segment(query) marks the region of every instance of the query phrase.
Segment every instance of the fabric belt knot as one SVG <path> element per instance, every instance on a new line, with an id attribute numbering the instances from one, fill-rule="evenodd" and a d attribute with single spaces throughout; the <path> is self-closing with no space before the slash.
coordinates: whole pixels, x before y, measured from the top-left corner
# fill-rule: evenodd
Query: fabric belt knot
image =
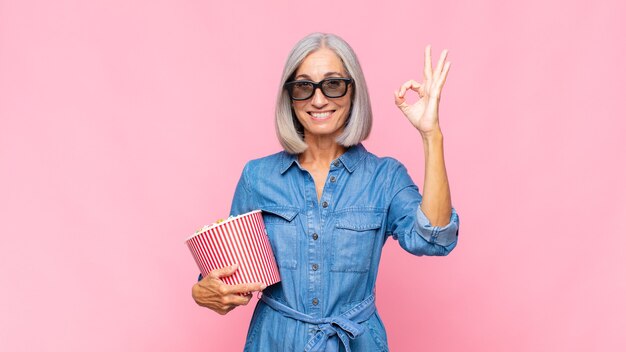
<path id="1" fill-rule="evenodd" d="M 356 338 L 362 334 L 365 330 L 360 323 L 368 319 L 376 311 L 375 302 L 375 296 L 372 294 L 349 310 L 340 315 L 326 318 L 314 318 L 291 308 L 265 295 L 261 295 L 261 300 L 271 308 L 281 313 L 283 316 L 304 322 L 317 325 L 318 332 L 307 342 L 304 352 L 339 352 L 339 342 L 341 342 L 347 352 L 351 352 L 348 340 Z"/>

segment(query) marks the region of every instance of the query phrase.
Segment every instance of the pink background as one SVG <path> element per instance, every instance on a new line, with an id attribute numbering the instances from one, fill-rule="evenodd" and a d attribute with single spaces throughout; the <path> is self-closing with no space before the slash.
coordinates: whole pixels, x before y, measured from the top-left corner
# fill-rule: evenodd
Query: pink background
<path id="1" fill-rule="evenodd" d="M 390 349 L 397 351 L 626 351 L 626 273 L 625 108 L 625 7 L 623 1 L 578 2 L 532 0 L 517 4 L 495 0 L 461 1 L 402 1 L 366 3 L 362 1 L 286 1 L 264 2 L 77 0 L 52 1 L 0 0 L 0 343 L 1 351 L 241 351 L 253 304 L 222 317 L 196 306 L 189 293 L 198 271 L 183 241 L 192 230 L 227 214 L 235 184 L 245 161 L 280 150 L 273 131 L 273 109 L 280 72 L 289 49 L 299 38 L 313 31 L 335 32 L 345 38 L 358 53 L 370 87 L 375 116 L 374 132 L 364 145 L 372 152 L 401 159 L 420 186 L 423 178 L 423 157 L 420 136 L 393 105 L 393 90 L 409 78 L 421 79 L 422 49 L 431 42 L 435 54 L 448 47 L 452 66 L 442 99 L 441 122 L 446 140 L 446 157 L 454 204 L 461 216 L 460 244 L 448 258 L 411 257 L 392 241 L 385 248 L 378 284 L 378 307 L 388 330 Z M 411 280 L 398 279 L 409 272 Z"/>

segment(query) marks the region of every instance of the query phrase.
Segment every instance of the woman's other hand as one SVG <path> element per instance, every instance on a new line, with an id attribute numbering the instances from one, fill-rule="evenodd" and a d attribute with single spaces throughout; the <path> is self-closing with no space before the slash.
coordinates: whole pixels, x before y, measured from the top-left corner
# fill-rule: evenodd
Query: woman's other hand
<path id="1" fill-rule="evenodd" d="M 197 304 L 201 306 L 206 307 L 223 316 L 238 306 L 243 305 L 247 305 L 252 297 L 251 292 L 264 290 L 266 286 L 260 283 L 229 285 L 224 283 L 220 278 L 232 275 L 237 269 L 236 263 L 235 265 L 214 270 L 207 276 L 194 285 L 192 289 L 192 295 Z M 239 295 L 245 292 L 245 296 Z"/>
<path id="2" fill-rule="evenodd" d="M 424 83 L 419 83 L 414 80 L 410 80 L 404 83 L 395 93 L 395 102 L 398 107 L 415 127 L 419 130 L 423 137 L 435 132 L 441 131 L 439 129 L 438 111 L 440 96 L 450 68 L 450 62 L 445 61 L 448 51 L 443 49 L 438 64 L 433 72 L 431 61 L 431 48 L 428 44 L 425 49 L 424 76 Z M 418 93 L 419 99 L 413 104 L 407 104 L 405 97 L 408 90 L 412 90 Z"/>

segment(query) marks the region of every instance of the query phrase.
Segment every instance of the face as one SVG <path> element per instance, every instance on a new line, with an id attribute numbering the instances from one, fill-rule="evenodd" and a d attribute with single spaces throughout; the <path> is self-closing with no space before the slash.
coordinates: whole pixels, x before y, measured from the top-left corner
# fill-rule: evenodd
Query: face
<path id="1" fill-rule="evenodd" d="M 320 88 L 316 89 L 314 94 L 311 98 L 301 101 L 292 101 L 292 106 L 298 120 L 303 126 L 305 130 L 305 135 L 335 137 L 341 133 L 350 111 L 352 91 L 352 85 L 349 85 L 347 94 L 339 98 L 328 98 L 322 93 Z M 332 50 L 325 48 L 321 48 L 307 56 L 296 71 L 295 76 L 295 80 L 309 80 L 314 82 L 318 82 L 326 78 L 332 77 L 347 78 L 349 77 L 340 59 Z"/>

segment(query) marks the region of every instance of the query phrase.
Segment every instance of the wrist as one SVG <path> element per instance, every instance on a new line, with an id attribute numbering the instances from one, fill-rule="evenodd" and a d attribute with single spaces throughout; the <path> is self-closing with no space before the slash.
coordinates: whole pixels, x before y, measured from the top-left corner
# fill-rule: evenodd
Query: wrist
<path id="1" fill-rule="evenodd" d="M 443 135 L 439 127 L 437 125 L 437 127 L 427 132 L 420 131 L 421 136 L 423 141 L 425 145 L 429 145 L 443 141 Z"/>

